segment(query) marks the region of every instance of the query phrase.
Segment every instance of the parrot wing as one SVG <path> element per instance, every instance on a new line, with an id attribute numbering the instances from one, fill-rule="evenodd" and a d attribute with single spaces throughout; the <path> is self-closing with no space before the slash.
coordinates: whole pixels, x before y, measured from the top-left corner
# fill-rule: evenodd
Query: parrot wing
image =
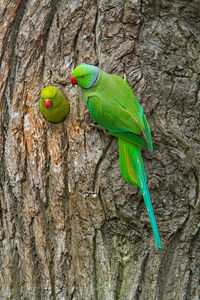
<path id="1" fill-rule="evenodd" d="M 109 101 L 108 101 L 102 97 L 101 96 L 101 100 L 98 96 L 89 96 L 88 99 L 87 104 L 90 112 L 94 120 L 99 124 L 106 129 L 111 132 L 131 132 L 135 134 L 140 134 L 141 130 L 130 113 L 129 111 L 128 111 L 123 107 L 114 101 L 109 99 Z"/>
<path id="2" fill-rule="evenodd" d="M 114 74 L 111 74 L 111 79 L 115 85 L 118 92 L 117 102 L 121 104 L 123 107 L 129 111 L 131 115 L 134 119 L 138 126 L 141 128 L 150 151 L 153 151 L 153 147 L 151 133 L 147 120 L 143 112 L 143 110 L 140 104 L 135 95 L 126 81 L 121 78 L 121 77 Z M 123 92 L 123 95 L 120 93 Z"/>
<path id="3" fill-rule="evenodd" d="M 116 74 L 112 74 L 110 75 L 111 79 L 111 82 L 109 82 L 109 85 L 114 87 L 115 91 L 116 92 L 111 94 L 113 98 L 115 93 L 116 101 L 121 105 L 127 110 L 128 110 L 140 128 L 142 129 L 145 127 L 143 119 L 143 110 L 140 104 L 132 90 L 126 81 L 119 76 L 115 75 Z"/>

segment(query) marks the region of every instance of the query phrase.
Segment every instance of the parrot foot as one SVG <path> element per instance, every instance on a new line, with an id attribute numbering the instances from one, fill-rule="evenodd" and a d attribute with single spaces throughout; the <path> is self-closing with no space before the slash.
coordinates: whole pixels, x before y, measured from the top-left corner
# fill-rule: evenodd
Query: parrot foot
<path id="1" fill-rule="evenodd" d="M 124 74 L 123 78 L 126 82 L 127 81 L 127 77 L 125 73 Z"/>
<path id="2" fill-rule="evenodd" d="M 63 155 L 68 148 L 68 142 L 62 150 L 62 153 Z"/>
<path id="3" fill-rule="evenodd" d="M 108 131 L 98 124 L 94 124 L 90 123 L 91 126 L 98 129 L 102 130 L 106 135 L 110 135 L 110 133 Z"/>

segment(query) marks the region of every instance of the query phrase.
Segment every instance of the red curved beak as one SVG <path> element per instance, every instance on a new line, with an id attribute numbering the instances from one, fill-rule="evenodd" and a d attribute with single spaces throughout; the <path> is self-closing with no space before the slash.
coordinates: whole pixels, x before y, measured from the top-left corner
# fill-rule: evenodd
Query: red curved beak
<path id="1" fill-rule="evenodd" d="M 44 103 L 46 108 L 49 109 L 52 105 L 52 101 L 49 99 L 44 99 Z"/>
<path id="2" fill-rule="evenodd" d="M 71 79 L 71 83 L 73 84 L 77 84 L 77 79 L 76 78 L 72 76 Z"/>

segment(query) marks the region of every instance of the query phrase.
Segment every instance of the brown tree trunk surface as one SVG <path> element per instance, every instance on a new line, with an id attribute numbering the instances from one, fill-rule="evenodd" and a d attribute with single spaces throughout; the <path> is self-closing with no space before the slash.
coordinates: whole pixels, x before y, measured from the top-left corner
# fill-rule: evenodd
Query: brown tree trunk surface
<path id="1" fill-rule="evenodd" d="M 33 299 L 122 300 L 155 299 L 160 300 L 185 299 L 199 299 L 200 263 L 200 199 L 199 195 L 200 143 L 199 109 L 200 105 L 200 0 L 109 0 L 0 0 L 0 109 L 1 115 L 0 140 L 0 299 Z M 97 64 L 105 71 L 126 77 L 142 105 L 151 127 L 154 142 L 159 148 L 152 153 L 142 151 L 152 202 L 164 249 L 156 249 L 148 215 L 139 189 L 123 181 L 119 165 L 117 139 L 92 126 L 93 122 L 84 103 L 81 99 L 80 88 L 71 86 L 70 75 L 74 67 L 82 62 Z M 48 123 L 41 116 L 38 105 L 41 89 L 49 84 L 59 88 L 70 101 L 70 113 L 64 122 L 56 125 Z"/>

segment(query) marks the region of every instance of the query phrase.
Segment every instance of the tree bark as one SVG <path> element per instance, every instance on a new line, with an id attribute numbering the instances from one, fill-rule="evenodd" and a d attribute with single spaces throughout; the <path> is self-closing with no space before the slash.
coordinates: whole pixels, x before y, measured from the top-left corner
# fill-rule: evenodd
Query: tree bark
<path id="1" fill-rule="evenodd" d="M 162 0 L 73 0 L 1 0 L 0 5 L 0 109 L 1 113 L 0 142 L 0 299 L 73 299 L 132 300 L 155 299 L 159 300 L 186 299 L 199 299 L 200 223 L 199 169 L 200 165 L 200 131 L 199 120 L 200 98 L 200 12 L 199 1 L 178 0 L 174 1 Z M 96 128 L 80 95 L 80 88 L 70 85 L 70 75 L 74 67 L 83 62 L 99 65 L 105 71 L 127 77 L 148 118 L 154 141 L 158 149 L 152 153 L 142 151 L 147 178 L 153 206 L 164 249 L 156 249 L 150 223 L 140 191 L 135 187 L 124 182 L 120 172 L 118 146 L 117 140 Z M 41 89 L 49 84 L 59 88 L 70 101 L 70 113 L 65 121 L 59 124 L 50 124 L 42 118 L 38 105 Z"/>

